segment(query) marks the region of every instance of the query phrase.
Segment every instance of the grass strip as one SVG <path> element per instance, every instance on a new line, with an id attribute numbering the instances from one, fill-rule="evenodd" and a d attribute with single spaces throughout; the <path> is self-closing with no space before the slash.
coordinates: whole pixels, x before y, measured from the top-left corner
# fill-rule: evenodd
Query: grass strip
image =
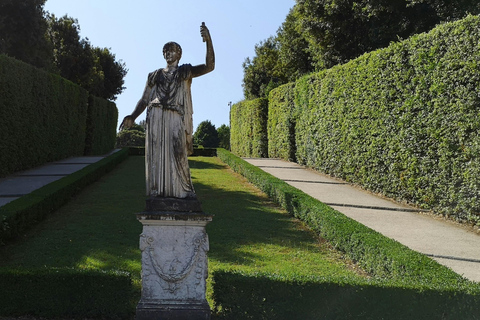
<path id="1" fill-rule="evenodd" d="M 128 149 L 123 149 L 101 160 L 59 180 L 53 182 L 3 206 L 0 209 L 0 244 L 19 236 L 26 230 L 37 223 L 69 201 L 72 197 L 88 185 L 92 183 L 114 168 L 128 156 Z"/>
<path id="2" fill-rule="evenodd" d="M 142 211 L 145 205 L 144 158 L 131 156 L 114 170 L 89 187 L 41 223 L 32 228 L 28 233 L 0 250 L 0 277 L 9 277 L 9 273 L 18 273 L 15 282 L 1 280 L 0 316 L 17 315 L 29 315 L 46 317 L 99 318 L 133 318 L 136 304 L 140 297 L 140 251 L 137 247 L 142 226 L 136 219 L 134 213 Z M 209 265 L 211 275 L 208 281 L 208 298 L 213 308 L 213 272 L 242 272 L 250 274 L 265 272 L 277 277 L 294 280 L 320 279 L 326 277 L 338 282 L 365 281 L 363 276 L 359 276 L 327 243 L 322 242 L 295 219 L 290 218 L 285 212 L 272 204 L 265 195 L 231 170 L 217 158 L 195 157 L 190 159 L 192 177 L 198 196 L 201 200 L 204 211 L 215 216 L 207 228 L 210 240 Z M 77 302 L 65 290 L 69 287 L 81 297 L 88 297 L 90 291 L 95 291 L 96 286 L 100 286 L 104 292 L 118 291 L 123 295 L 122 299 L 111 299 L 107 297 L 99 301 L 95 308 L 83 308 L 88 303 L 82 298 Z M 40 274 L 40 278 L 55 278 L 37 286 L 44 287 L 38 294 L 43 298 L 35 297 L 36 287 L 29 284 L 31 273 Z M 83 276 L 93 275 L 94 280 L 76 281 Z M 45 307 L 35 302 L 35 298 L 45 301 Z M 119 307 L 119 313 L 107 311 Z M 72 275 L 67 278 L 63 274 L 71 271 Z M 88 288 L 78 287 L 83 281 Z M 111 280 L 116 273 L 120 279 Z M 217 318 L 221 319 L 222 315 L 219 310 Z M 125 277 L 130 277 L 130 286 Z M 55 277 L 55 272 L 62 275 Z"/>

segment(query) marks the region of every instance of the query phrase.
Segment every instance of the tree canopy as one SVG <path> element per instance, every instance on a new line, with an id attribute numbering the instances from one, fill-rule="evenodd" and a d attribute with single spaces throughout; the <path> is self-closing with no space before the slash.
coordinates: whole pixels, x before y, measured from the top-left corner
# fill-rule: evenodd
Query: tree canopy
<path id="1" fill-rule="evenodd" d="M 66 16 L 58 18 L 44 11 L 45 0 L 0 0 L 0 53 L 5 54 L 51 72 L 57 73 L 63 77 L 79 85 L 94 95 L 105 99 L 114 100 L 124 89 L 123 84 L 127 70 L 124 63 L 116 60 L 115 55 L 107 48 L 92 47 L 88 39 L 82 39 L 79 34 L 80 26 L 76 19 Z"/>
<path id="2" fill-rule="evenodd" d="M 480 14 L 480 3 L 468 0 L 298 0 L 275 35 L 255 46 L 255 57 L 246 59 L 243 65 L 244 71 L 243 85 L 245 98 L 249 99 L 267 96 L 270 90 L 277 86 L 294 80 L 307 73 L 324 69 L 346 62 L 367 52 L 388 46 L 390 42 L 432 29 L 437 24 L 462 18 L 469 14 Z"/>
<path id="3" fill-rule="evenodd" d="M 210 120 L 205 120 L 200 123 L 197 128 L 193 136 L 195 144 L 201 145 L 205 147 L 213 148 L 218 147 L 219 141 L 218 134 L 214 124 L 212 124 Z"/>
<path id="4" fill-rule="evenodd" d="M 218 146 L 227 150 L 230 150 L 230 127 L 224 124 L 222 124 L 217 130 L 219 142 L 219 144 Z"/>
<path id="5" fill-rule="evenodd" d="M 44 17 L 45 13 L 43 8 L 46 0 L 0 0 L 0 53 L 4 53 L 17 59 L 41 68 L 50 68 L 51 47 L 44 36 L 47 28 L 47 24 Z"/>

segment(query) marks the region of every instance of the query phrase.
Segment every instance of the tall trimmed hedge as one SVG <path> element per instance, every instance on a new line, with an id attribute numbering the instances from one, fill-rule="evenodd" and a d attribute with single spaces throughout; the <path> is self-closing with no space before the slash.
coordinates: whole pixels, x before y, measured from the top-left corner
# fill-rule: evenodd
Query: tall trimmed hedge
<path id="1" fill-rule="evenodd" d="M 260 98 L 258 99 L 238 102 L 232 106 L 230 113 L 231 136 L 230 139 L 232 152 L 243 157 L 266 157 L 268 154 L 268 138 L 267 127 L 268 105 L 268 99 L 264 98 Z"/>
<path id="2" fill-rule="evenodd" d="M 49 162 L 75 156 L 105 153 L 114 148 L 116 123 L 118 115 L 115 104 L 98 98 L 89 97 L 88 92 L 69 81 L 62 78 L 57 75 L 51 74 L 4 55 L 0 55 L 0 127 L 2 131 L 0 142 L 0 177 L 19 171 L 28 169 Z"/>
<path id="3" fill-rule="evenodd" d="M 291 161 L 296 161 L 295 126 L 295 115 L 294 96 L 295 83 L 288 83 L 270 92 L 268 106 L 268 156 L 272 158 L 279 158 Z"/>
<path id="4" fill-rule="evenodd" d="M 382 193 L 394 198 L 407 200 L 420 206 L 463 220 L 480 224 L 480 94 L 480 16 L 470 16 L 462 20 L 441 25 L 431 31 L 391 45 L 387 48 L 366 54 L 346 64 L 300 79 L 290 93 L 278 92 L 290 87 L 281 87 L 271 92 L 271 97 L 294 95 L 295 107 L 297 161 L 302 164 L 364 186 L 371 190 Z M 269 119 L 271 123 L 279 120 Z"/>
<path id="5" fill-rule="evenodd" d="M 0 55 L 0 127 L 2 131 L 0 142 L 0 177 L 16 171 L 22 170 L 48 162 L 72 156 L 83 155 L 85 144 L 85 128 L 87 112 L 88 93 L 78 86 L 58 76 L 42 71 L 20 61 Z"/>
<path id="6" fill-rule="evenodd" d="M 111 150 L 115 144 L 116 140 L 116 127 L 118 119 L 118 111 L 115 103 L 107 100 L 90 95 L 89 98 L 86 128 L 86 136 L 85 155 L 99 155 L 104 154 Z"/>

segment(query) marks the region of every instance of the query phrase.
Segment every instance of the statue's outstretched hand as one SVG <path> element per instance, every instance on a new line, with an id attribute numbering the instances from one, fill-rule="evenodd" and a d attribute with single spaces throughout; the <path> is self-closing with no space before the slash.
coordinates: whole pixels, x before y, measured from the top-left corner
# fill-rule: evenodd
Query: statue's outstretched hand
<path id="1" fill-rule="evenodd" d="M 202 22 L 202 24 L 200 28 L 201 35 L 203 40 L 203 42 L 205 42 L 211 39 L 209 31 L 204 22 Z"/>
<path id="2" fill-rule="evenodd" d="M 134 120 L 132 116 L 126 116 L 123 120 L 119 128 L 120 131 L 127 129 L 133 126 L 134 122 Z"/>

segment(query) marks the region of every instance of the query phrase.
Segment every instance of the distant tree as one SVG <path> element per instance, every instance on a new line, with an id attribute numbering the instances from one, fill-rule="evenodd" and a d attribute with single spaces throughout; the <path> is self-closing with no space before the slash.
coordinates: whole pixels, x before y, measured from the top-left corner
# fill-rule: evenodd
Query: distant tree
<path id="1" fill-rule="evenodd" d="M 227 150 L 230 150 L 230 127 L 224 124 L 222 124 L 217 130 L 217 131 L 219 142 L 218 146 Z"/>
<path id="2" fill-rule="evenodd" d="M 201 145 L 204 147 L 208 147 L 213 148 L 218 147 L 219 141 L 218 134 L 216 129 L 214 125 L 209 120 L 205 120 L 200 123 L 197 128 L 193 136 L 195 144 Z"/>
<path id="3" fill-rule="evenodd" d="M 271 90 L 287 81 L 279 65 L 279 55 L 278 42 L 275 37 L 271 37 L 255 46 L 255 52 L 256 56 L 251 60 L 250 58 L 246 58 L 243 64 L 244 74 L 243 83 L 244 95 L 246 99 L 253 99 L 261 97 L 266 97 Z"/>
<path id="4" fill-rule="evenodd" d="M 115 55 L 111 53 L 109 49 L 105 48 L 92 47 L 88 39 L 80 39 L 80 27 L 77 20 L 68 16 L 64 16 L 58 19 L 53 15 L 48 15 L 48 24 L 47 37 L 50 41 L 54 49 L 54 63 L 57 71 L 61 76 L 78 84 L 91 93 L 96 96 L 111 100 L 116 100 L 116 96 L 124 90 L 124 78 L 127 72 L 124 63 L 115 61 Z"/>
<path id="5" fill-rule="evenodd" d="M 142 125 L 138 124 L 134 124 L 133 126 L 127 129 L 122 130 L 117 134 L 116 143 L 116 148 L 129 147 L 140 147 L 145 146 L 145 129 Z"/>
<path id="6" fill-rule="evenodd" d="M 467 13 L 480 14 L 480 2 L 468 0 L 297 0 L 295 5 L 290 11 L 276 35 L 261 42 L 255 46 L 255 57 L 245 59 L 243 64 L 244 74 L 243 82 L 244 96 L 247 100 L 267 96 L 272 89 L 282 84 L 293 81 L 306 74 L 332 67 L 337 64 L 344 63 L 364 53 L 388 46 L 390 42 L 432 29 L 438 23 L 463 18 Z"/>
<path id="7" fill-rule="evenodd" d="M 312 57 L 309 51 L 309 43 L 305 38 L 305 34 L 301 29 L 300 19 L 297 8 L 295 5 L 290 11 L 281 27 L 277 30 L 276 41 L 278 42 L 279 58 L 277 67 L 283 75 L 282 78 L 289 82 L 294 81 L 304 75 L 315 71 Z"/>
<path id="8" fill-rule="evenodd" d="M 116 100 L 117 95 L 121 94 L 125 88 L 124 86 L 124 78 L 128 71 L 126 68 L 125 63 L 115 60 L 115 55 L 107 48 L 94 48 L 93 55 L 95 62 L 94 68 L 101 81 L 97 86 L 97 95 L 106 99 L 112 100 Z"/>
<path id="9" fill-rule="evenodd" d="M 305 34 L 305 38 L 309 44 L 309 52 L 313 59 L 317 70 L 331 67 L 336 64 L 343 63 L 364 53 L 387 46 L 391 41 L 395 41 L 399 38 L 407 38 L 415 34 L 430 30 L 439 23 L 464 17 L 468 12 L 476 14 L 480 12 L 480 5 L 478 1 L 464 0 L 363 0 L 359 1 L 351 0 L 297 0 L 296 8 L 299 25 L 298 30 Z"/>
<path id="10" fill-rule="evenodd" d="M 49 70 L 52 64 L 51 57 L 52 53 L 52 49 L 45 37 L 45 32 L 47 28 L 47 24 L 44 18 L 44 5 L 47 0 L 0 0 L 0 52 L 35 66 Z"/>

